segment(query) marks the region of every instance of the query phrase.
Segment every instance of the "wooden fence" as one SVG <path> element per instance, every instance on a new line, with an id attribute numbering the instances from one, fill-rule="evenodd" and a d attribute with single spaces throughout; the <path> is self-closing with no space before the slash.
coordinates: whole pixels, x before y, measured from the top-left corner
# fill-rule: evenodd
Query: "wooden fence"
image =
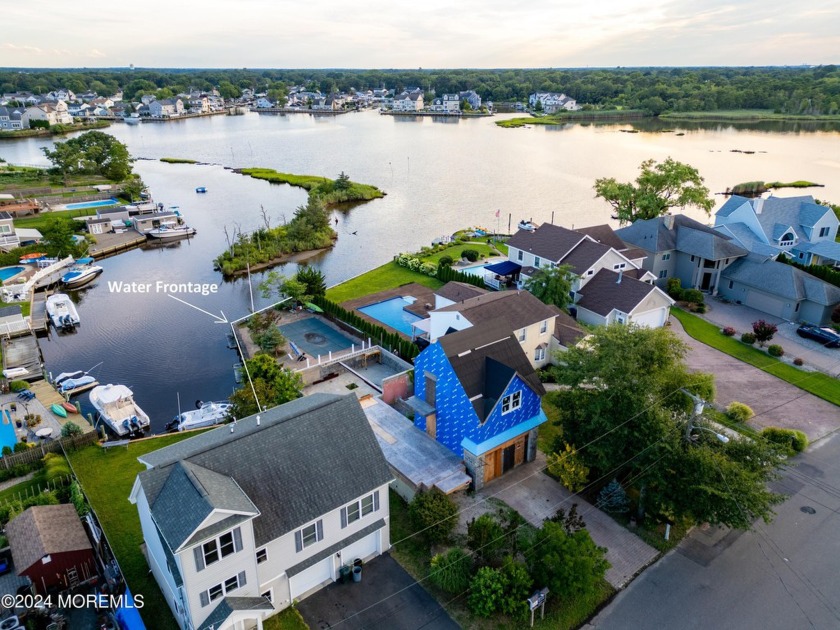
<path id="1" fill-rule="evenodd" d="M 42 442 L 36 446 L 25 451 L 4 456 L 0 460 L 3 466 L 7 469 L 19 464 L 30 464 L 38 461 L 43 458 L 45 454 L 52 452 L 60 452 L 63 450 L 74 450 L 81 447 L 96 443 L 100 437 L 96 431 L 79 435 L 66 437 L 56 440 L 46 442 Z"/>

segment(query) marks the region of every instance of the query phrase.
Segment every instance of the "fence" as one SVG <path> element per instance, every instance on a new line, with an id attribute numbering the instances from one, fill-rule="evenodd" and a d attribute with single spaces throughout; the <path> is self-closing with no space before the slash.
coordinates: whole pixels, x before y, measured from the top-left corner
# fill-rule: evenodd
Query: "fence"
<path id="1" fill-rule="evenodd" d="M 4 498 L 3 504 L 9 505 L 16 500 L 22 502 L 28 498 L 37 496 L 46 491 L 55 491 L 59 488 L 63 488 L 69 486 L 72 482 L 74 478 L 70 475 L 63 475 L 56 480 L 49 482 L 45 482 L 42 486 L 40 483 L 34 486 L 28 485 L 24 488 L 23 492 L 19 492 L 13 496 Z"/>
<path id="2" fill-rule="evenodd" d="M 60 452 L 63 450 L 74 450 L 81 447 L 96 443 L 99 439 L 99 434 L 95 431 L 78 435 L 65 437 L 58 440 L 54 440 L 46 442 L 42 442 L 37 446 L 21 452 L 3 456 L 0 460 L 3 466 L 7 469 L 19 464 L 31 464 L 43 458 L 45 454 L 52 452 Z"/>

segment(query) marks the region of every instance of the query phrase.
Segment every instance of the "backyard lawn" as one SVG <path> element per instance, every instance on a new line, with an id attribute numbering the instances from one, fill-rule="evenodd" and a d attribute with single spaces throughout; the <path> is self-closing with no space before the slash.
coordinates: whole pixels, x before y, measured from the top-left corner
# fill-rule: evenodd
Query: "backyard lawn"
<path id="1" fill-rule="evenodd" d="M 436 278 L 419 273 L 400 266 L 396 262 L 392 261 L 350 280 L 328 289 L 326 295 L 327 299 L 339 304 L 343 302 L 414 282 L 433 289 L 441 287 L 444 283 Z"/>
<path id="2" fill-rule="evenodd" d="M 733 337 L 724 336 L 718 327 L 694 315 L 680 309 L 672 308 L 671 313 L 680 321 L 688 335 L 708 345 L 758 368 L 823 399 L 836 405 L 840 405 L 840 380 L 820 372 L 806 372 L 769 355 L 764 352 Z"/>
<path id="3" fill-rule="evenodd" d="M 136 594 L 144 594 L 145 604 L 140 612 L 147 628 L 158 630 L 177 630 L 177 625 L 140 549 L 143 539 L 137 509 L 128 500 L 137 473 L 146 468 L 136 460 L 139 456 L 190 437 L 196 433 L 181 433 L 135 441 L 125 448 L 115 447 L 103 449 L 96 444 L 68 453 L 68 459 L 90 503 L 97 515 L 131 591 Z"/>
<path id="4" fill-rule="evenodd" d="M 461 252 L 467 249 L 475 250 L 486 258 L 498 256 L 507 251 L 506 245 L 499 243 L 497 248 L 482 242 L 458 242 L 433 254 L 425 255 L 421 253 L 418 257 L 425 262 L 429 262 L 437 264 L 443 256 L 447 255 L 456 261 L 461 260 Z M 477 260 L 476 264 L 481 262 Z"/>

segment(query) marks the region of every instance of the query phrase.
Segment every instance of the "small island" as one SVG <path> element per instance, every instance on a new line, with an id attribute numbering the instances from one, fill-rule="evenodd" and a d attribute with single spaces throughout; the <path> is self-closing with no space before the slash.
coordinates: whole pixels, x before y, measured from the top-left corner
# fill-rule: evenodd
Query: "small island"
<path id="1" fill-rule="evenodd" d="M 267 268 L 293 260 L 300 260 L 304 254 L 314 254 L 332 246 L 338 235 L 331 227 L 328 208 L 333 205 L 346 202 L 362 202 L 382 197 L 386 194 L 375 186 L 352 182 L 343 171 L 334 181 L 323 177 L 280 173 L 272 169 L 256 168 L 236 169 L 236 172 L 273 183 L 281 183 L 300 187 L 309 191 L 307 204 L 297 208 L 291 222 L 273 227 L 263 211 L 264 226 L 248 234 L 239 232 L 229 236 L 225 228 L 228 245 L 227 250 L 215 259 L 214 265 L 227 278 L 253 271 Z"/>

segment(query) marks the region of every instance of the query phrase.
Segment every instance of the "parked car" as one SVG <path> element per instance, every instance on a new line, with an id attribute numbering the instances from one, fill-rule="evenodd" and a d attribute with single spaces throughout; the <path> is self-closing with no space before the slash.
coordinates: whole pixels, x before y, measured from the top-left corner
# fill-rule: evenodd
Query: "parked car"
<path id="1" fill-rule="evenodd" d="M 802 337 L 814 340 L 829 348 L 840 348 L 840 334 L 832 329 L 827 327 L 821 327 L 809 324 L 802 324 L 797 330 L 797 334 Z"/>

